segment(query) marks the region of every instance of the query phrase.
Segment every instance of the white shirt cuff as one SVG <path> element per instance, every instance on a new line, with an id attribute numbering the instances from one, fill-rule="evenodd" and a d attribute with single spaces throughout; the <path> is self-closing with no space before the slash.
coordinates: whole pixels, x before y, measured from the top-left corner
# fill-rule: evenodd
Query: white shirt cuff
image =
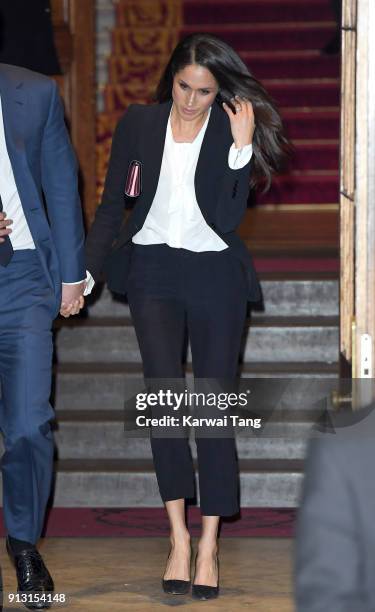
<path id="1" fill-rule="evenodd" d="M 95 284 L 95 282 L 92 276 L 89 271 L 86 271 L 86 278 L 80 281 L 72 283 L 68 283 L 64 282 L 61 284 L 66 285 L 70 285 L 70 286 L 75 285 L 82 284 L 80 283 L 86 282 L 86 286 L 83 295 L 86 296 L 90 294 Z"/>
<path id="2" fill-rule="evenodd" d="M 228 159 L 228 164 L 231 169 L 236 170 L 243 168 L 250 160 L 252 156 L 253 150 L 252 144 L 246 145 L 240 149 L 236 149 L 234 141 L 229 150 Z"/>
<path id="3" fill-rule="evenodd" d="M 95 282 L 92 276 L 89 271 L 86 271 L 86 287 L 84 291 L 84 296 L 86 296 L 90 294 L 94 288 Z"/>
<path id="4" fill-rule="evenodd" d="M 71 286 L 80 284 L 84 282 L 85 282 L 86 279 L 82 279 L 82 280 L 74 282 L 62 282 L 63 285 L 66 285 Z"/>

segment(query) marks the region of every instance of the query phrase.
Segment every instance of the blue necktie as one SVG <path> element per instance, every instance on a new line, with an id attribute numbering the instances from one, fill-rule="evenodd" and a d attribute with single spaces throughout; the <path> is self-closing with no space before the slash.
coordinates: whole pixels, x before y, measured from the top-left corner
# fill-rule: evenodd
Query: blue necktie
<path id="1" fill-rule="evenodd" d="M 0 265 L 3 266 L 7 266 L 12 258 L 14 252 L 13 249 L 11 242 L 8 235 L 7 235 L 4 242 L 0 242 Z M 0 212 L 4 211 L 3 210 L 3 206 L 2 201 L 0 195 Z"/>

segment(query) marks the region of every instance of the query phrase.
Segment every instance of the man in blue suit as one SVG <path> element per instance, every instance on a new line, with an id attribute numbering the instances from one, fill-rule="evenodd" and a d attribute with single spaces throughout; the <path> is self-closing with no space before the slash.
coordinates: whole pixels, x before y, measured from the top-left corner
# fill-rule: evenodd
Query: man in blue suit
<path id="1" fill-rule="evenodd" d="M 65 126 L 62 105 L 55 82 L 46 77 L 22 68 L 0 64 L 0 380 L 1 386 L 0 425 L 4 438 L 5 452 L 2 459 L 3 509 L 7 534 L 7 549 L 16 567 L 19 591 L 30 593 L 28 608 L 48 607 L 48 600 L 38 602 L 32 595 L 53 592 L 52 579 L 36 547 L 42 528 L 47 501 L 50 493 L 53 465 L 53 440 L 50 424 L 54 414 L 49 403 L 52 359 L 52 322 L 59 312 L 65 316 L 76 314 L 83 305 L 84 280 L 86 276 L 83 250 L 84 234 L 81 209 L 77 186 L 77 166 Z"/>

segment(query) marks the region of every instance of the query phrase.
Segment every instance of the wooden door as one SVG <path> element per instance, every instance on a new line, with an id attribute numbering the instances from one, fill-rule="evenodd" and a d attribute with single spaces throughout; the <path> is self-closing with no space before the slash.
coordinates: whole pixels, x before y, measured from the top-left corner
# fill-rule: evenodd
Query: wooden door
<path id="1" fill-rule="evenodd" d="M 356 0 L 343 0 L 342 60 L 341 91 L 340 170 L 340 312 L 340 373 L 344 378 L 352 375 L 353 340 L 355 329 L 355 294 L 354 271 L 355 262 L 354 241 L 355 205 L 355 89 L 356 67 Z"/>
<path id="2" fill-rule="evenodd" d="M 63 74 L 55 77 L 59 85 L 61 94 L 65 104 L 66 117 L 69 125 L 71 137 L 78 159 L 80 170 L 80 189 L 86 222 L 90 220 L 94 214 L 96 206 L 95 148 L 96 144 L 95 87 L 95 0 L 51 0 L 52 15 L 55 41 Z"/>
<path id="3" fill-rule="evenodd" d="M 355 378 L 374 378 L 373 362 L 375 331 L 375 136 L 375 49 L 371 32 L 375 25 L 375 8 L 372 0 L 344 0 L 343 7 L 342 99 L 341 120 L 341 143 L 340 224 L 341 242 L 340 309 L 340 342 L 341 374 Z"/>

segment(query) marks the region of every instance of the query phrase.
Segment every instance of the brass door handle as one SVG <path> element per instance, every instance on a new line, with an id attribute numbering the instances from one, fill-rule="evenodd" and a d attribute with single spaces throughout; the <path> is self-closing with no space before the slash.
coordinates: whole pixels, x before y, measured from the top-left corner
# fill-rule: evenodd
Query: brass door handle
<path id="1" fill-rule="evenodd" d="M 340 392 L 336 390 L 333 390 L 331 394 L 331 400 L 332 404 L 335 409 L 339 409 L 342 405 L 346 405 L 348 404 L 352 405 L 352 394 L 340 394 Z"/>

